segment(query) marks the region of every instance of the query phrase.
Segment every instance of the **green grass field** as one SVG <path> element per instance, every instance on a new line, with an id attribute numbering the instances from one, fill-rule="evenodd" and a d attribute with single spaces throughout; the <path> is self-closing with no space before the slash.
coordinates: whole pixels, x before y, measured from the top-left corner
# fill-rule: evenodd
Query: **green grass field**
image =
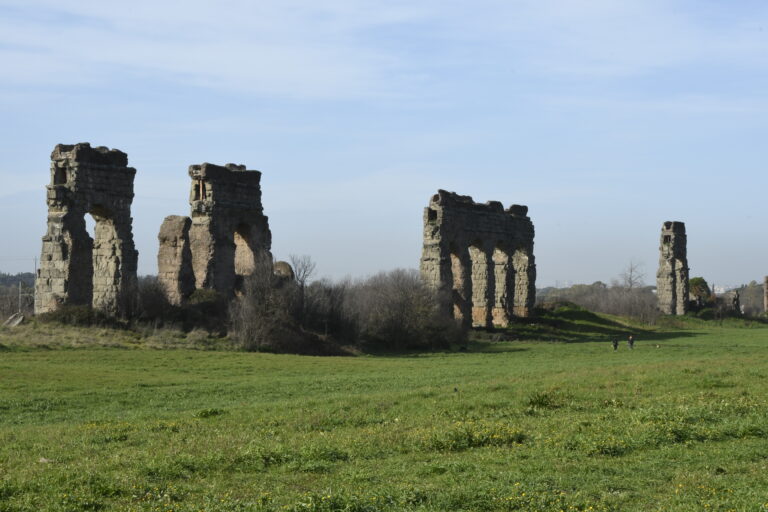
<path id="1" fill-rule="evenodd" d="M 119 331 L 35 325 L 0 331 L 0 511 L 131 510 L 175 511 L 586 510 L 768 510 L 768 327 L 763 324 L 683 322 L 684 329 L 637 330 L 636 349 L 613 352 L 607 339 L 631 332 L 615 320 L 573 313 L 518 326 L 515 335 L 540 341 L 474 342 L 467 352 L 326 358 L 188 349 L 157 350 L 152 336 L 144 338 Z"/>

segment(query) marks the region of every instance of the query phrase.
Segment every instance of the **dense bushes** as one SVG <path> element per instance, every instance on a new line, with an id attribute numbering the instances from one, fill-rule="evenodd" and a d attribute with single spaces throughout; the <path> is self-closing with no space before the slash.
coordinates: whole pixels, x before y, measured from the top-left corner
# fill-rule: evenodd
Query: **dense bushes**
<path id="1" fill-rule="evenodd" d="M 348 290 L 345 311 L 356 327 L 356 337 L 359 342 L 376 345 L 391 349 L 410 349 L 414 348 L 427 349 L 446 348 L 453 342 L 460 342 L 463 335 L 455 321 L 441 314 L 437 295 L 425 286 L 416 270 L 400 269 L 388 272 L 383 272 L 353 284 Z"/>
<path id="2" fill-rule="evenodd" d="M 230 308 L 230 323 L 232 334 L 244 349 L 257 350 L 296 351 L 297 345 L 318 344 L 334 341 L 338 344 L 395 350 L 447 348 L 452 342 L 462 342 L 464 334 L 454 321 L 440 314 L 437 296 L 422 283 L 417 271 L 400 269 L 389 272 L 383 272 L 359 281 L 343 280 L 337 283 L 326 280 L 317 281 L 305 287 L 261 269 L 246 279 L 242 295 L 235 300 Z"/>

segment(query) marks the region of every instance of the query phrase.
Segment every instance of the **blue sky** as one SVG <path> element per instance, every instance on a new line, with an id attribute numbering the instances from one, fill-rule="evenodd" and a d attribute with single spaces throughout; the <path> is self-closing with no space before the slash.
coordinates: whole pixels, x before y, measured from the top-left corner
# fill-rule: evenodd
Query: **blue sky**
<path id="1" fill-rule="evenodd" d="M 85 141 L 124 150 L 137 171 L 133 216 L 140 274 L 156 271 L 157 231 L 166 214 L 187 214 L 188 164 L 236 162 L 261 171 L 264 204 L 273 234 L 273 253 L 281 260 L 292 254 L 311 254 L 318 264 L 318 276 L 361 276 L 385 269 L 417 266 L 421 247 L 421 216 L 431 194 L 440 187 L 485 200 L 528 205 L 535 228 L 539 286 L 577 282 L 610 281 L 632 260 L 644 264 L 647 282 L 654 282 L 660 227 L 666 219 L 686 222 L 691 272 L 716 283 L 740 284 L 768 274 L 765 191 L 768 187 L 768 3 L 761 1 L 592 0 L 360 1 L 132 1 L 0 0 L 0 159 L 1 271 L 14 272 L 31 268 L 45 230 L 44 185 L 49 181 L 49 154 L 55 144 Z"/>

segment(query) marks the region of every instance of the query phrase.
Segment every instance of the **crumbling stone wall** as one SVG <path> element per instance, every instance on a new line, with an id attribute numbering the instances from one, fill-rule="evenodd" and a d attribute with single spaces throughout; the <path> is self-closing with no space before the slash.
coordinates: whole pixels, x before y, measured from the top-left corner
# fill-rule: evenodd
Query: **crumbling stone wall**
<path id="1" fill-rule="evenodd" d="M 464 324 L 482 327 L 507 326 L 512 317 L 527 317 L 531 315 L 535 300 L 535 284 L 536 270 L 533 252 L 534 227 L 528 216 L 526 206 L 514 205 L 505 210 L 500 202 L 492 201 L 482 204 L 475 203 L 471 197 L 441 190 L 432 197 L 424 213 L 424 242 L 420 268 L 423 279 L 429 286 L 441 292 L 447 310 Z"/>
<path id="2" fill-rule="evenodd" d="M 243 276 L 253 273 L 256 265 L 262 262 L 271 263 L 271 235 L 268 225 L 268 219 L 263 213 L 260 184 L 261 172 L 253 170 L 246 170 L 245 166 L 230 164 L 221 166 L 205 163 L 189 166 L 189 172 L 192 182 L 190 195 L 191 217 L 170 216 L 165 219 L 159 234 L 160 248 L 158 256 L 159 278 L 171 303 L 179 304 L 196 289 L 214 289 L 229 298 L 239 286 Z"/>
<path id="3" fill-rule="evenodd" d="M 48 208 L 47 231 L 43 238 L 42 253 L 35 285 L 35 314 L 52 311 L 62 304 L 90 305 L 111 315 L 128 315 L 136 294 L 136 274 L 138 254 L 133 243 L 131 210 L 135 169 L 127 166 L 127 155 L 119 150 L 102 147 L 92 148 L 87 142 L 73 145 L 57 145 L 52 152 L 51 183 L 46 187 Z M 90 214 L 95 221 L 94 239 L 86 231 L 85 214 Z"/>
<path id="4" fill-rule="evenodd" d="M 676 222 L 668 221 L 663 224 L 661 232 L 660 257 L 657 275 L 657 296 L 659 309 L 663 314 L 672 315 L 684 315 L 688 310 L 689 302 L 689 272 L 687 260 L 687 240 L 684 222 Z"/>

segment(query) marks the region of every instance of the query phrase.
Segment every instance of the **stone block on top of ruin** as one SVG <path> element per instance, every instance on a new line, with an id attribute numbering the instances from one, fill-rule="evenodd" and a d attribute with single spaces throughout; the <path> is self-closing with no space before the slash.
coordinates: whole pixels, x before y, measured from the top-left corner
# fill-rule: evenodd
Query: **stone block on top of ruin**
<path id="1" fill-rule="evenodd" d="M 524 205 L 520 205 L 512 204 L 507 210 L 508 213 L 513 216 L 517 216 L 527 218 L 528 207 Z"/>
<path id="2" fill-rule="evenodd" d="M 111 149 L 103 146 L 91 147 L 90 143 L 86 142 L 72 144 L 57 144 L 51 154 L 51 160 L 56 161 L 85 162 L 92 164 L 122 167 L 127 167 L 128 163 L 127 154 L 117 149 Z"/>
<path id="3" fill-rule="evenodd" d="M 188 232 L 191 225 L 191 220 L 188 216 L 171 215 L 165 217 L 160 229 L 158 236 L 158 238 L 161 243 L 173 241 L 183 238 L 185 233 Z"/>

